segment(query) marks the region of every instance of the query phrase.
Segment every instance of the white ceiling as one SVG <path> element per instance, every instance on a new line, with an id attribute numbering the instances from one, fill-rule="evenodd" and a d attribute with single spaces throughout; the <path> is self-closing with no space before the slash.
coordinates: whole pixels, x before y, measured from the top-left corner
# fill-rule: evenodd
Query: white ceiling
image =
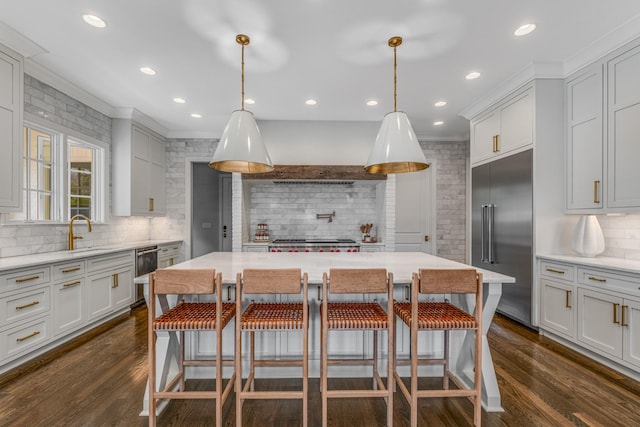
<path id="1" fill-rule="evenodd" d="M 393 110 L 393 50 L 386 44 L 390 36 L 401 35 L 405 41 L 398 49 L 398 109 L 407 112 L 419 137 L 427 139 L 467 139 L 469 123 L 459 114 L 506 82 L 522 75 L 534 63 L 548 75 L 562 76 L 611 48 L 606 41 L 625 41 L 640 34 L 640 0 L 273 0 L 0 0 L 0 18 L 6 25 L 0 33 L 0 42 L 19 48 L 7 35 L 7 26 L 39 45 L 45 51 L 28 58 L 26 69 L 43 76 L 52 73 L 105 102 L 114 112 L 119 108 L 134 108 L 158 122 L 170 136 L 219 136 L 232 110 L 240 108 L 240 46 L 234 41 L 237 33 L 249 34 L 252 43 L 245 50 L 246 96 L 256 99 L 256 104 L 248 107 L 259 120 L 381 121 L 385 113 Z M 81 20 L 84 13 L 96 13 L 109 24 L 104 30 L 90 27 Z M 532 34 L 519 38 L 512 35 L 515 28 L 528 21 L 538 25 Z M 148 65 L 159 71 L 154 78 L 144 75 L 137 70 Z M 472 69 L 483 73 L 479 79 L 470 82 L 463 78 Z M 371 98 L 380 101 L 376 107 L 366 107 L 365 102 Z M 319 103 L 311 108 L 303 101 L 314 97 Z M 449 102 L 444 108 L 433 107 L 438 99 Z M 171 100 L 177 96 L 187 100 L 182 106 Z M 433 127 L 434 120 L 444 120 L 443 126 Z M 202 114 L 201 120 L 190 117 L 193 112 Z"/>

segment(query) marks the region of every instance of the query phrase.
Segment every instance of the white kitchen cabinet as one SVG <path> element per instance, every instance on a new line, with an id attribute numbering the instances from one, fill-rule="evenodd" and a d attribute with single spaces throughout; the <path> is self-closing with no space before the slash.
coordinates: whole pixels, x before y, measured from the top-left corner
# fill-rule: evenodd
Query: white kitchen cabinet
<path id="1" fill-rule="evenodd" d="M 603 179 L 604 161 L 603 106 L 603 67 L 601 63 L 597 63 L 569 78 L 566 82 L 567 133 L 566 198 L 566 210 L 582 209 L 602 210 L 604 205 L 604 183 Z"/>
<path id="2" fill-rule="evenodd" d="M 134 272 L 133 250 L 125 253 L 118 253 L 87 259 L 88 273 L 86 287 L 88 314 L 88 319 L 93 320 L 107 315 L 120 308 L 124 307 L 133 302 L 133 294 L 134 286 L 133 282 Z"/>
<path id="3" fill-rule="evenodd" d="M 85 281 L 84 277 L 78 277 L 73 279 L 54 284 L 52 288 L 53 296 L 53 304 L 55 308 L 53 329 L 54 337 L 76 329 L 84 325 L 87 319 L 87 315 L 85 301 Z"/>
<path id="4" fill-rule="evenodd" d="M 18 324 L 8 329 L 0 330 L 0 362 L 5 363 L 15 359 L 29 352 L 47 344 L 52 339 L 52 319 L 50 313 L 27 322 Z"/>
<path id="5" fill-rule="evenodd" d="M 158 268 L 166 268 L 178 263 L 182 262 L 181 247 L 181 243 L 172 243 L 174 244 L 163 245 L 159 245 L 158 260 Z"/>
<path id="6" fill-rule="evenodd" d="M 20 322 L 28 320 L 43 314 L 47 314 L 51 309 L 51 303 L 50 290 L 48 285 L 33 286 L 22 292 L 17 292 L 11 293 L 0 298 L 0 325 L 3 327 Z"/>
<path id="7" fill-rule="evenodd" d="M 134 293 L 134 287 L 133 283 L 134 275 L 134 269 L 132 265 L 124 265 L 113 272 L 114 282 L 111 289 L 111 296 L 113 304 L 113 308 L 116 310 L 120 308 L 126 307 L 133 303 Z"/>
<path id="8" fill-rule="evenodd" d="M 0 212 L 15 212 L 21 209 L 22 184 L 23 114 L 23 57 L 0 43 L 0 142 L 3 154 L 0 159 Z"/>
<path id="9" fill-rule="evenodd" d="M 114 119 L 112 127 L 113 185 L 113 214 L 117 216 L 161 216 L 165 214 L 166 201 L 165 196 L 165 143 L 162 138 L 150 131 L 132 123 L 130 119 Z"/>
<path id="10" fill-rule="evenodd" d="M 640 45 L 618 55 L 609 60 L 607 64 L 608 86 L 608 138 L 607 142 L 608 152 L 608 186 L 607 203 L 609 208 L 640 208 L 640 187 L 637 182 L 640 176 L 637 162 L 640 157 L 640 143 L 638 139 L 640 132 L 640 85 L 637 80 L 640 73 Z"/>
<path id="11" fill-rule="evenodd" d="M 533 145 L 533 126 L 534 122 L 533 105 L 533 89 L 529 87 L 502 101 L 497 107 L 471 120 L 471 166 L 509 155 Z"/>
<path id="12" fill-rule="evenodd" d="M 596 261 L 597 265 L 589 265 L 577 257 L 576 265 L 569 262 L 557 262 L 551 259 L 539 259 L 540 315 L 540 327 L 541 333 L 557 340 L 569 342 L 587 351 L 588 355 L 597 354 L 615 363 L 610 366 L 628 374 L 624 368 L 640 374 L 640 273 L 603 268 L 601 260 Z"/>
<path id="13" fill-rule="evenodd" d="M 540 279 L 539 284 L 540 287 L 541 301 L 540 325 L 561 335 L 571 338 L 575 338 L 575 292 L 574 285 L 565 283 L 557 282 L 545 279 Z"/>
<path id="14" fill-rule="evenodd" d="M 385 245 L 381 243 L 364 243 L 360 245 L 360 252 L 365 252 L 363 253 L 372 252 L 383 252 L 385 247 Z"/>

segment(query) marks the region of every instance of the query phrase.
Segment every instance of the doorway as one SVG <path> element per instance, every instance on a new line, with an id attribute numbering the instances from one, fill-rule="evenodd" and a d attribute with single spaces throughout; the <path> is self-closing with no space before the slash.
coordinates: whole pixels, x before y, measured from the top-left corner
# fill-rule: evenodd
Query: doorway
<path id="1" fill-rule="evenodd" d="M 187 231 L 189 238 L 190 258 L 194 258 L 207 253 L 228 251 L 232 251 L 232 174 L 210 169 L 208 162 L 192 161 L 187 164 L 190 175 L 190 184 L 187 189 L 191 196 L 187 204 L 187 214 L 190 221 L 186 221 L 190 226 Z"/>
<path id="2" fill-rule="evenodd" d="M 436 166 L 434 162 L 430 162 L 430 167 L 419 172 L 396 174 L 396 209 L 395 252 L 422 252 L 436 255 L 435 222 L 435 181 L 434 177 Z"/>

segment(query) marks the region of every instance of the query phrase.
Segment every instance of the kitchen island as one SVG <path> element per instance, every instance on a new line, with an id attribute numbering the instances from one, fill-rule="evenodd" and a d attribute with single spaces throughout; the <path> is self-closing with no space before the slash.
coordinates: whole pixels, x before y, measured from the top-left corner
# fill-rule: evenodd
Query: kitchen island
<path id="1" fill-rule="evenodd" d="M 246 268 L 299 268 L 308 275 L 310 301 L 316 292 L 316 285 L 321 285 L 323 273 L 328 272 L 332 268 L 385 268 L 394 275 L 394 287 L 404 290 L 411 282 L 412 274 L 422 268 L 449 269 L 474 268 L 464 264 L 423 253 L 391 252 L 364 253 L 263 253 L 239 252 L 214 252 L 174 265 L 171 269 L 197 269 L 214 268 L 222 274 L 223 284 L 228 287 L 235 284 L 237 274 Z M 488 331 L 501 295 L 503 283 L 515 283 L 515 278 L 486 270 L 476 269 L 483 274 L 484 292 L 482 344 L 483 348 L 483 380 L 482 395 L 483 407 L 488 411 L 502 411 L 498 386 L 486 335 Z M 452 341 L 452 364 L 456 375 L 465 383 L 471 383 L 473 376 L 472 370 L 473 364 L 472 356 L 473 338 L 470 334 L 463 334 L 457 346 Z M 165 385 L 175 370 L 170 366 L 177 353 L 177 338 L 167 333 L 159 333 L 158 338 L 157 380 Z M 470 311 L 474 308 L 475 297 L 469 296 L 455 301 L 461 308 Z M 310 363 L 310 376 L 318 376 L 317 366 Z M 147 396 L 145 395 L 142 415 L 146 415 L 148 410 Z M 311 329 L 319 329 L 319 325 L 311 321 Z"/>

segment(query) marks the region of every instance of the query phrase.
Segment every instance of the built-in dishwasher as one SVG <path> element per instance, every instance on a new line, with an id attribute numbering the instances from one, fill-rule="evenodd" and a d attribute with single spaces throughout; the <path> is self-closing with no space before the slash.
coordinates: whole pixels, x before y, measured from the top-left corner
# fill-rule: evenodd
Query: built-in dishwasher
<path id="1" fill-rule="evenodd" d="M 158 266 L 158 255 L 159 249 L 157 245 L 153 245 L 136 249 L 135 253 L 136 257 L 136 267 L 135 276 L 138 277 L 146 275 L 155 271 Z M 144 304 L 144 285 L 138 282 L 135 286 L 135 301 L 131 306 L 132 308 Z"/>

